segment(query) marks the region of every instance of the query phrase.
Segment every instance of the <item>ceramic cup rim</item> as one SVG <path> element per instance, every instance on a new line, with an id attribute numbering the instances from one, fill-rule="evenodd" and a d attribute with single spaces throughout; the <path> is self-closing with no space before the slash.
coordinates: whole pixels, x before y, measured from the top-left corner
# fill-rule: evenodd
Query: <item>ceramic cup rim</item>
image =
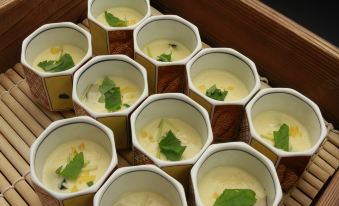
<path id="1" fill-rule="evenodd" d="M 94 206 L 99 206 L 101 201 L 104 194 L 111 185 L 113 181 L 114 181 L 119 178 L 123 175 L 129 172 L 136 171 L 147 171 L 154 172 L 160 175 L 171 183 L 177 190 L 179 193 L 181 201 L 182 199 L 182 204 L 183 206 L 187 206 L 187 204 L 185 192 L 183 186 L 175 179 L 159 168 L 153 165 L 140 165 L 138 166 L 131 166 L 119 168 L 114 172 L 102 186 L 96 194 L 95 193 L 93 204 L 94 202 Z"/>
<path id="2" fill-rule="evenodd" d="M 24 39 L 21 50 L 21 63 L 27 68 L 39 76 L 44 78 L 49 77 L 62 76 L 67 75 L 71 75 L 89 59 L 92 57 L 92 50 L 91 35 L 90 33 L 79 26 L 71 22 L 61 22 L 59 23 L 54 23 L 46 24 L 41 26 Z M 67 70 L 59 72 L 53 73 L 40 71 L 34 68 L 33 67 L 32 65 L 27 62 L 26 57 L 26 53 L 28 45 L 30 44 L 33 39 L 46 31 L 50 29 L 55 29 L 60 28 L 60 29 L 65 28 L 70 28 L 82 34 L 86 39 L 87 40 L 88 48 L 82 60 L 73 67 Z"/>
<path id="3" fill-rule="evenodd" d="M 189 60 L 199 52 L 202 48 L 202 44 L 200 36 L 199 30 L 195 25 L 183 18 L 179 16 L 175 15 L 159 15 L 157 16 L 152 16 L 147 19 L 140 24 L 134 31 L 133 35 L 134 45 L 134 49 L 135 53 L 137 53 L 157 67 L 162 66 L 180 65 L 184 65 L 188 63 Z M 191 53 L 191 54 L 184 59 L 178 61 L 170 62 L 163 62 L 157 61 L 153 59 L 148 56 L 139 48 L 137 38 L 140 31 L 144 27 L 153 22 L 158 20 L 171 20 L 183 24 L 191 29 L 194 33 L 197 40 L 197 43 L 195 48 Z"/>
<path id="4" fill-rule="evenodd" d="M 78 70 L 75 72 L 73 80 L 72 97 L 73 101 L 79 105 L 88 112 L 91 116 L 96 117 L 101 117 L 122 116 L 126 116 L 132 112 L 148 95 L 148 90 L 147 73 L 145 68 L 137 62 L 125 55 L 100 55 L 102 56 L 98 56 L 94 57 L 84 65 Z M 134 67 L 140 72 L 143 78 L 144 89 L 143 90 L 139 98 L 130 107 L 125 109 L 121 111 L 111 112 L 98 112 L 93 110 L 81 101 L 77 93 L 77 89 L 78 83 L 82 74 L 86 73 L 87 69 L 103 61 L 121 61 L 121 60 L 132 65 Z"/>
<path id="5" fill-rule="evenodd" d="M 187 65 L 186 69 L 188 81 L 189 89 L 193 90 L 195 93 L 210 103 L 210 104 L 218 106 L 221 105 L 245 105 L 259 90 L 261 85 L 260 80 L 259 74 L 258 74 L 255 63 L 247 57 L 242 54 L 239 52 L 231 48 L 207 48 L 203 49 L 188 62 Z M 193 84 L 193 82 L 190 74 L 192 69 L 192 67 L 196 62 L 198 59 L 206 55 L 212 54 L 215 53 L 222 53 L 227 55 L 231 54 L 243 61 L 248 65 L 253 74 L 253 76 L 255 83 L 249 94 L 245 97 L 239 100 L 231 101 L 223 102 L 225 101 L 218 101 L 210 98 L 204 95 L 199 91 L 197 89 Z"/>
<path id="6" fill-rule="evenodd" d="M 203 163 L 212 155 L 217 152 L 219 152 L 236 149 L 246 152 L 254 156 L 260 160 L 268 170 L 272 177 L 276 194 L 273 202 L 273 206 L 277 206 L 282 198 L 282 191 L 277 173 L 275 168 L 272 162 L 265 156 L 247 144 L 243 142 L 233 142 L 229 143 L 225 143 L 215 144 L 210 145 L 200 158 L 192 168 L 191 171 L 191 178 L 194 195 L 197 206 L 203 206 L 203 204 L 198 191 L 198 184 L 197 179 L 198 173 Z"/>
<path id="7" fill-rule="evenodd" d="M 88 9 L 87 13 L 88 19 L 89 19 L 100 27 L 106 31 L 112 31 L 129 30 L 133 30 L 144 21 L 151 16 L 151 11 L 150 0 L 144 0 L 147 6 L 147 11 L 143 18 L 140 21 L 133 25 L 125 27 L 112 27 L 105 25 L 98 21 L 96 19 L 93 15 L 91 10 L 92 8 L 93 3 L 99 0 L 89 0 L 88 3 L 87 7 Z"/>
<path id="8" fill-rule="evenodd" d="M 314 102 L 294 89 L 288 88 L 265 88 L 258 92 L 247 105 L 245 109 L 246 115 L 248 120 L 251 137 L 259 142 L 264 145 L 280 157 L 304 156 L 310 156 L 314 154 L 319 147 L 322 142 L 325 138 L 327 134 L 327 131 L 323 117 L 319 108 Z M 254 105 L 257 101 L 259 99 L 263 96 L 267 94 L 271 94 L 273 93 L 283 93 L 287 94 L 292 95 L 300 99 L 310 106 L 315 113 L 319 121 L 320 130 L 320 134 L 318 139 L 312 147 L 304 151 L 296 152 L 289 152 L 278 149 L 264 141 L 256 131 L 254 127 L 253 122 L 251 116 L 252 109 Z"/>
<path id="9" fill-rule="evenodd" d="M 32 145 L 30 151 L 30 171 L 32 182 L 42 189 L 54 198 L 59 200 L 63 200 L 79 196 L 96 192 L 105 181 L 105 180 L 114 169 L 117 165 L 118 161 L 116 151 L 113 132 L 107 127 L 91 118 L 86 116 L 80 116 L 82 117 L 77 117 L 66 119 L 56 121 L 50 124 L 41 134 Z M 71 123 L 86 123 L 91 124 L 99 129 L 105 133 L 111 144 L 112 148 L 112 158 L 110 163 L 108 167 L 103 175 L 95 184 L 88 188 L 72 193 L 62 193 L 54 191 L 45 186 L 40 180 L 37 176 L 35 169 L 35 164 L 36 154 L 44 139 L 48 138 L 51 133 L 54 130 L 70 124 Z"/>
<path id="10" fill-rule="evenodd" d="M 143 153 L 145 155 L 154 162 L 153 163 L 160 167 L 175 166 L 193 164 L 196 162 L 206 149 L 213 141 L 213 135 L 208 114 L 208 112 L 202 106 L 195 102 L 184 94 L 176 93 L 166 93 L 164 94 L 155 94 L 150 96 L 132 113 L 130 121 L 131 125 L 132 142 L 133 146 Z M 206 141 L 201 149 L 199 153 L 198 153 L 193 157 L 185 160 L 175 161 L 168 161 L 159 159 L 150 154 L 141 146 L 137 137 L 136 128 L 136 121 L 139 115 L 143 110 L 147 106 L 158 100 L 167 100 L 165 99 L 178 100 L 183 101 L 198 110 L 204 119 L 207 125 L 207 134 Z"/>

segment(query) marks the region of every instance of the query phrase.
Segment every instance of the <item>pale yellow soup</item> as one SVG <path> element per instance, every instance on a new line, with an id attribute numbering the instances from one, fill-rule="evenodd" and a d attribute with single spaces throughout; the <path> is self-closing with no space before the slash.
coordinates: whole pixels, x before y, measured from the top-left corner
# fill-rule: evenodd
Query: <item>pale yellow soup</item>
<path id="1" fill-rule="evenodd" d="M 220 166 L 212 169 L 199 180 L 198 181 L 198 188 L 200 197 L 205 206 L 213 206 L 218 197 L 222 194 L 225 189 L 249 189 L 255 192 L 257 201 L 256 200 L 255 206 L 267 206 L 266 199 L 266 191 L 257 179 L 253 176 L 244 170 L 236 167 L 228 166 Z"/>
<path id="2" fill-rule="evenodd" d="M 60 145 L 56 147 L 54 151 L 49 155 L 43 167 L 42 176 L 42 182 L 45 186 L 54 191 L 64 193 L 70 193 L 79 191 L 90 187 L 86 184 L 91 181 L 95 184 L 103 175 L 109 166 L 111 158 L 107 151 L 101 146 L 91 141 L 83 139 L 78 140 L 74 140 Z M 60 189 L 60 185 L 64 178 L 60 176 L 55 171 L 61 166 L 65 167 L 69 161 L 73 159 L 76 152 L 78 153 L 83 152 L 85 165 L 77 179 L 71 180 L 66 179 L 66 181 L 63 185 L 68 189 Z"/>
<path id="3" fill-rule="evenodd" d="M 109 9 L 108 8 L 107 12 L 110 13 L 116 17 L 117 17 L 122 20 L 127 20 L 127 26 L 131 26 L 138 23 L 144 16 L 138 11 L 132 8 L 126 7 L 113 7 Z M 105 12 L 102 12 L 98 17 L 97 15 L 96 20 L 103 24 L 107 26 L 111 26 L 107 23 L 106 17 L 105 19 Z"/>
<path id="4" fill-rule="evenodd" d="M 249 92 L 245 84 L 238 78 L 234 75 L 228 72 L 222 70 L 216 69 L 208 69 L 208 70 L 198 73 L 192 80 L 194 85 L 201 93 L 205 95 L 207 90 L 214 85 L 219 89 L 228 91 L 227 95 L 224 100 L 225 102 L 229 101 L 233 101 L 240 100 L 246 97 L 249 93 Z"/>
<path id="5" fill-rule="evenodd" d="M 281 125 L 285 123 L 289 126 L 289 151 L 294 152 L 299 152 L 304 151 L 312 147 L 311 138 L 310 140 L 309 134 L 306 128 L 297 120 L 293 117 L 285 113 L 280 112 L 276 111 L 267 111 L 257 115 L 253 120 L 253 124 L 256 131 L 263 139 L 265 141 L 270 145 L 274 146 L 274 140 L 273 131 L 278 131 Z"/>
<path id="6" fill-rule="evenodd" d="M 45 50 L 40 53 L 33 62 L 33 67 L 37 70 L 45 72 L 42 68 L 38 66 L 39 63 L 45 61 L 51 61 L 49 60 L 55 61 L 59 60 L 60 56 L 67 53 L 71 55 L 72 58 L 75 66 L 77 64 L 84 58 L 85 54 L 85 51 L 84 51 L 78 47 L 70 44 L 64 44 L 62 45 L 56 45 Z"/>
<path id="7" fill-rule="evenodd" d="M 164 39 L 160 39 L 158 40 L 152 41 L 152 42 L 145 46 L 142 50 L 146 55 L 155 60 L 157 60 L 160 55 L 164 53 L 167 54 L 172 54 L 171 57 L 171 62 L 179 61 L 189 56 L 192 52 L 186 47 L 181 43 L 173 40 Z M 173 47 L 169 45 L 176 45 L 176 47 Z"/>
<path id="8" fill-rule="evenodd" d="M 130 106 L 134 104 L 138 99 L 141 95 L 141 89 L 140 89 L 131 81 L 124 78 L 119 77 L 115 76 L 109 76 L 110 79 L 114 81 L 117 87 L 121 87 L 120 88 L 122 99 L 122 104 L 126 104 Z M 99 88 L 99 87 L 102 83 L 104 79 L 105 78 L 100 78 L 102 79 L 98 79 L 95 83 L 88 86 L 81 98 L 82 102 L 87 106 L 94 111 L 99 112 L 109 112 L 105 107 L 105 103 L 102 103 L 98 101 L 102 94 L 100 93 Z M 120 110 L 115 111 L 115 112 L 124 110 L 129 108 L 123 105 L 122 105 Z"/>
<path id="9" fill-rule="evenodd" d="M 127 193 L 122 195 L 122 196 L 117 202 L 112 205 L 114 206 L 172 206 L 168 200 L 161 195 L 157 193 L 153 192 L 130 192 L 132 193 Z"/>
<path id="10" fill-rule="evenodd" d="M 167 133 L 170 129 L 174 134 L 181 142 L 182 146 L 187 146 L 182 156 L 182 160 L 188 159 L 194 157 L 198 153 L 199 153 L 203 145 L 202 138 L 199 134 L 195 129 L 185 122 L 179 119 L 171 118 L 162 118 L 154 121 L 149 124 L 139 131 L 137 136 L 138 140 L 141 145 L 147 152 L 149 154 L 159 159 L 163 160 L 167 160 L 166 156 L 160 152 L 159 143 Z"/>

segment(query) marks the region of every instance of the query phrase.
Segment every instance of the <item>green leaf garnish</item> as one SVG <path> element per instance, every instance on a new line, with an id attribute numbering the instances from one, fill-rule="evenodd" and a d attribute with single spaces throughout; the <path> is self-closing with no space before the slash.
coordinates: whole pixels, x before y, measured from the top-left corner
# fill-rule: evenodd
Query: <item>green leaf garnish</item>
<path id="1" fill-rule="evenodd" d="M 223 91 L 222 91 L 216 87 L 215 83 L 213 86 L 209 88 L 206 92 L 206 96 L 207 96 L 213 99 L 220 101 L 224 101 L 224 100 L 228 93 L 229 92 L 225 90 Z"/>
<path id="2" fill-rule="evenodd" d="M 122 101 L 121 93 L 120 91 L 120 87 L 114 87 L 114 88 L 110 90 L 104 94 L 105 98 L 105 108 L 109 111 L 113 112 L 121 109 Z"/>
<path id="3" fill-rule="evenodd" d="M 289 126 L 285 123 L 281 125 L 278 131 L 273 131 L 274 139 L 274 147 L 281 149 L 285 151 L 289 151 Z"/>
<path id="4" fill-rule="evenodd" d="M 157 61 L 164 62 L 171 62 L 172 56 L 172 52 L 168 54 L 164 53 L 157 57 Z"/>
<path id="5" fill-rule="evenodd" d="M 217 199 L 213 205 L 214 206 L 252 206 L 256 203 L 255 192 L 249 189 L 225 189 L 223 192 Z"/>
<path id="6" fill-rule="evenodd" d="M 177 161 L 181 159 L 182 155 L 186 148 L 186 146 L 182 146 L 181 143 L 181 141 L 175 136 L 171 130 L 170 129 L 167 133 L 159 143 L 159 147 L 162 154 L 163 153 L 166 157 L 167 159 L 173 161 Z"/>
<path id="7" fill-rule="evenodd" d="M 62 55 L 61 55 L 59 59 L 57 61 L 51 60 L 47 61 L 43 61 L 38 64 L 39 67 L 48 72 L 59 72 L 67 70 L 75 66 L 74 62 L 70 54 L 66 53 Z"/>
<path id="8" fill-rule="evenodd" d="M 95 183 L 93 181 L 90 181 L 86 183 L 89 188 L 91 186 Z"/>
<path id="9" fill-rule="evenodd" d="M 117 86 L 115 85 L 114 81 L 107 77 L 105 77 L 102 83 L 99 87 L 99 91 L 103 94 L 107 92 Z"/>
<path id="10" fill-rule="evenodd" d="M 99 97 L 98 102 L 103 103 L 105 103 L 105 107 L 108 111 L 113 112 L 121 109 L 122 105 L 122 98 L 121 94 L 120 87 L 116 87 L 116 85 L 114 82 L 114 81 L 107 77 L 105 77 L 102 83 L 99 87 L 99 90 L 101 94 L 100 99 Z"/>
<path id="11" fill-rule="evenodd" d="M 124 107 L 129 108 L 131 106 L 128 104 L 123 104 Z"/>
<path id="12" fill-rule="evenodd" d="M 128 21 L 126 19 L 124 20 L 121 19 L 106 11 L 105 12 L 105 18 L 108 24 L 113 27 L 124 27 L 128 26 Z"/>
<path id="13" fill-rule="evenodd" d="M 63 166 L 60 166 L 56 171 L 57 174 L 67 179 L 76 179 L 79 175 L 80 174 L 82 169 L 84 166 L 84 157 L 83 152 L 79 152 L 81 153 L 77 153 L 71 161 L 67 164 L 63 170 L 62 171 Z"/>

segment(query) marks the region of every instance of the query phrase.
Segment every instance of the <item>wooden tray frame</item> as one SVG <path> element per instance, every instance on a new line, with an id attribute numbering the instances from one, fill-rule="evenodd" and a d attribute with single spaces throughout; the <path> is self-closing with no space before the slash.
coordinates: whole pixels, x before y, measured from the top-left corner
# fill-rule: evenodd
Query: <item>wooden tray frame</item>
<path id="1" fill-rule="evenodd" d="M 24 77 L 21 64 L 17 64 L 12 68 L 8 69 L 5 73 L 0 74 L 0 192 L 0 206 L 14 205 L 19 206 L 23 205 L 40 206 L 41 204 L 32 187 L 29 170 L 29 148 L 37 136 L 53 121 L 74 116 L 73 111 L 57 113 L 50 112 L 36 105 Z M 329 135 L 312 159 L 296 185 L 289 193 L 285 195 L 282 205 L 292 206 L 297 205 L 337 205 L 339 200 L 337 195 L 338 189 L 339 144 L 339 133 L 330 125 L 328 125 Z M 131 151 L 119 151 L 119 166 L 121 167 L 130 165 L 132 161 Z M 88 24 L 87 19 L 79 25 L 87 30 Z M 263 87 L 268 86 L 263 78 Z M 336 174 L 331 182 L 328 181 L 336 172 Z M 152 14 L 160 14 L 155 9 Z M 326 191 L 320 196 L 323 190 Z"/>

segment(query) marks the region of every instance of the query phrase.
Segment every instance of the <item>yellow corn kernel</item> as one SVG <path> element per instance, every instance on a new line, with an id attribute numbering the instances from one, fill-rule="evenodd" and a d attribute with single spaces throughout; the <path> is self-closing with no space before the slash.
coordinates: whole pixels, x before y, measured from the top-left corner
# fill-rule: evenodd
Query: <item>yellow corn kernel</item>
<path id="1" fill-rule="evenodd" d="M 144 130 L 142 130 L 140 134 L 141 138 L 146 138 L 148 135 L 146 131 Z"/>
<path id="2" fill-rule="evenodd" d="M 300 136 L 300 132 L 298 126 L 291 126 L 290 129 L 289 133 L 291 137 L 292 136 L 295 137 Z"/>
<path id="3" fill-rule="evenodd" d="M 52 54 L 56 54 L 60 52 L 61 50 L 61 48 L 59 47 L 52 47 L 50 50 Z"/>
<path id="4" fill-rule="evenodd" d="M 136 22 L 136 20 L 129 20 L 128 23 L 128 25 L 134 25 Z"/>
<path id="5" fill-rule="evenodd" d="M 79 150 L 82 151 L 85 149 L 85 144 L 83 143 L 81 143 L 78 147 Z"/>
<path id="6" fill-rule="evenodd" d="M 228 86 L 227 89 L 228 91 L 232 91 L 236 88 L 233 86 Z"/>
<path id="7" fill-rule="evenodd" d="M 72 192 L 77 192 L 78 190 L 77 186 L 76 185 L 75 183 L 72 188 L 69 190 Z"/>
<path id="8" fill-rule="evenodd" d="M 206 89 L 207 88 L 203 85 L 201 85 L 197 88 L 201 91 L 205 91 Z"/>
<path id="9" fill-rule="evenodd" d="M 217 199 L 220 195 L 216 192 L 214 192 L 212 196 L 212 198 Z"/>

